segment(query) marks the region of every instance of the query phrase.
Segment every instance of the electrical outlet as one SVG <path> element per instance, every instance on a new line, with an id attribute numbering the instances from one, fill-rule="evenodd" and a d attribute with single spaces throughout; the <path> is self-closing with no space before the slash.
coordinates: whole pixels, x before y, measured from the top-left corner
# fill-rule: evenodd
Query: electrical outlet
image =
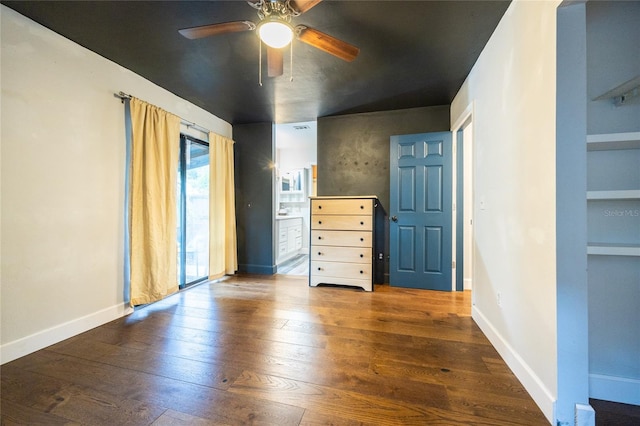
<path id="1" fill-rule="evenodd" d="M 497 304 L 500 308 L 501 306 L 501 292 L 497 292 L 496 296 L 497 300 Z"/>

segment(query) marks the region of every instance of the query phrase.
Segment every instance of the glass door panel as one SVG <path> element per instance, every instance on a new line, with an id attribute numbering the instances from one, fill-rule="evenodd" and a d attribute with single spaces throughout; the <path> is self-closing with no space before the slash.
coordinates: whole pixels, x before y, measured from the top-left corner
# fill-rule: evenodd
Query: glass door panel
<path id="1" fill-rule="evenodd" d="M 179 254 L 178 265 L 180 287 L 208 278 L 209 257 L 209 147 L 207 143 L 184 136 L 181 136 L 181 158 L 179 184 L 180 193 L 178 234 Z"/>

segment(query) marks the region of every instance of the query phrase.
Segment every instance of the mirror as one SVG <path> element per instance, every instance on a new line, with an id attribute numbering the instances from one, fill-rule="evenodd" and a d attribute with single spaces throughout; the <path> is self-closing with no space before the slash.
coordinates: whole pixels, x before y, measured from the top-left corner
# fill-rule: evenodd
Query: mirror
<path id="1" fill-rule="evenodd" d="M 281 174 L 280 192 L 284 192 L 288 193 L 293 192 L 302 192 L 304 187 L 304 174 L 302 170 L 294 170 L 289 172 L 285 172 Z"/>

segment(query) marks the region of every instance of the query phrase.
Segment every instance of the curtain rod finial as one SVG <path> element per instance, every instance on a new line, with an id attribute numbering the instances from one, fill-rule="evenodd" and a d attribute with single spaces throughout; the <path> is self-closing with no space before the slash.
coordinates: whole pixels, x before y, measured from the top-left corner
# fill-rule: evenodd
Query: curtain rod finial
<path id="1" fill-rule="evenodd" d="M 123 104 L 125 99 L 129 99 L 129 101 L 132 97 L 132 96 L 128 94 L 121 91 L 120 91 L 116 94 L 114 94 L 114 96 L 120 98 Z"/>

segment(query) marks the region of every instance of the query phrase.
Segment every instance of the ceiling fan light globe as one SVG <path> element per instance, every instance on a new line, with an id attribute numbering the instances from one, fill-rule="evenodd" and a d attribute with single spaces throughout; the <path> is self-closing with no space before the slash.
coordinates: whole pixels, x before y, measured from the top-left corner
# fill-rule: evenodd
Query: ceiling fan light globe
<path id="1" fill-rule="evenodd" d="M 281 48 L 287 46 L 291 41 L 293 37 L 293 31 L 290 26 L 282 22 L 276 21 L 268 21 L 270 22 L 265 22 L 260 25 L 258 31 L 260 39 L 269 46 L 275 48 Z"/>

